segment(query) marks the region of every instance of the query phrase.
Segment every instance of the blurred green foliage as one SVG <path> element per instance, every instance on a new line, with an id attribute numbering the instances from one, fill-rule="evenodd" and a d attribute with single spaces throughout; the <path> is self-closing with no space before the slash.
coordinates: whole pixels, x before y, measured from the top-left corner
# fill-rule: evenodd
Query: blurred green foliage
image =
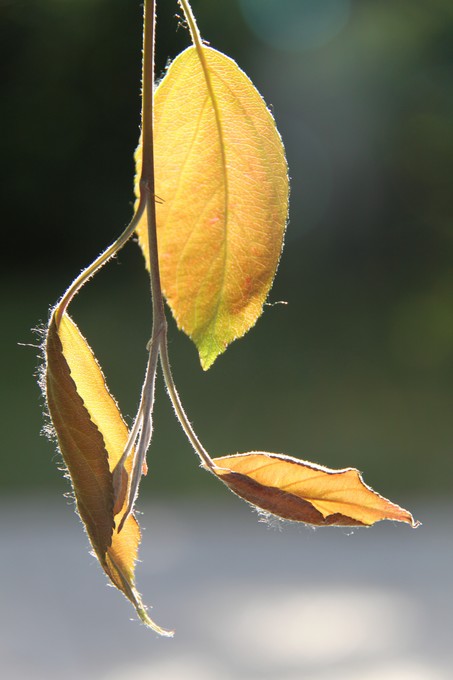
<path id="1" fill-rule="evenodd" d="M 364 471 L 366 480 L 385 494 L 444 493 L 451 489 L 453 429 L 453 205 L 453 6 L 449 0 L 349 2 L 347 22 L 317 48 L 292 40 L 277 46 L 249 20 L 256 2 L 192 0 L 202 33 L 214 46 L 229 53 L 252 78 L 274 111 L 287 151 L 292 179 L 292 201 L 286 248 L 269 302 L 284 300 L 289 304 L 267 307 L 256 328 L 229 349 L 206 375 L 199 367 L 194 347 L 171 325 L 170 348 L 177 385 L 201 439 L 213 455 L 256 449 L 284 452 L 336 467 L 353 465 Z M 4 424 L 0 483 L 5 491 L 63 488 L 52 445 L 39 435 L 42 424 L 41 404 L 34 378 L 38 349 L 17 345 L 40 342 L 30 329 L 47 318 L 48 308 L 86 264 L 123 229 L 131 215 L 133 167 L 132 153 L 138 139 L 141 41 L 141 5 L 131 0 L 0 0 L 2 83 L 2 208 L 3 224 L 1 393 Z M 148 285 L 138 250 L 133 243 L 80 294 L 71 311 L 98 355 L 112 389 L 130 420 L 136 407 L 150 327 Z M 142 491 L 222 493 L 201 471 L 171 412 L 162 388 L 157 399 L 156 434 L 150 455 L 151 473 Z M 175 22 L 176 2 L 161 2 L 158 11 L 158 71 L 189 42 L 186 31 Z M 297 3 L 301 22 L 312 3 Z M 280 13 L 286 3 L 273 3 Z"/>

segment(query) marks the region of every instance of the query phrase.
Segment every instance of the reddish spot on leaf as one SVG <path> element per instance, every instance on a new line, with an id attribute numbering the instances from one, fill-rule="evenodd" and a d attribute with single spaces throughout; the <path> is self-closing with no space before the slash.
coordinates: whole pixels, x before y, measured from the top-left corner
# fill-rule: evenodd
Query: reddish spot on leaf
<path id="1" fill-rule="evenodd" d="M 160 269 L 163 291 L 179 327 L 190 336 L 198 348 L 203 368 L 207 369 L 232 341 L 244 335 L 256 322 L 272 284 L 281 253 L 288 209 L 288 175 L 283 145 L 271 114 L 250 80 L 231 59 L 211 48 L 204 46 L 202 61 L 195 47 L 188 48 L 174 60 L 155 93 L 154 153 L 155 157 L 156 192 L 164 201 L 156 206 Z M 148 258 L 147 221 L 143 218 L 137 230 L 144 257 Z M 137 183 L 141 167 L 141 147 L 137 152 Z"/>

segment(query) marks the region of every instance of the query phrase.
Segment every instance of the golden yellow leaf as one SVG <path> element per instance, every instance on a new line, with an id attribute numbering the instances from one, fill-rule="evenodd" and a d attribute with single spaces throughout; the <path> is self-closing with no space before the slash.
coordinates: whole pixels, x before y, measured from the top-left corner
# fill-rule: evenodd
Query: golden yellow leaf
<path id="1" fill-rule="evenodd" d="M 59 446 L 71 479 L 78 511 L 84 523 L 88 536 L 101 565 L 116 587 L 121 590 L 132 603 L 143 622 L 161 634 L 169 634 L 154 623 L 149 617 L 134 584 L 134 572 L 140 538 L 140 531 L 135 518 L 132 514 L 127 518 L 121 531 L 117 531 L 126 503 L 126 494 L 122 493 L 122 501 L 114 506 L 113 472 L 123 453 L 129 433 L 115 401 L 108 390 L 104 377 L 91 349 L 70 317 L 64 314 L 58 326 L 54 314 L 49 325 L 46 347 L 46 393 L 50 415 L 58 438 Z M 126 463 L 126 472 L 130 474 L 131 457 Z"/>
<path id="2" fill-rule="evenodd" d="M 203 368 L 207 369 L 234 339 L 241 337 L 253 326 L 260 315 L 275 274 L 282 248 L 288 208 L 288 176 L 283 146 L 273 118 L 255 87 L 234 61 L 212 48 L 201 47 L 202 60 L 194 47 L 190 47 L 175 59 L 155 93 L 154 151 L 155 159 L 155 181 L 159 262 L 163 291 L 179 327 L 190 336 L 198 348 Z M 136 230 L 149 268 L 147 225 L 145 216 Z M 141 147 L 137 152 L 137 183 L 141 166 Z"/>
<path id="3" fill-rule="evenodd" d="M 360 474 L 356 469 L 350 468 L 335 470 L 295 458 L 278 454 L 261 452 L 251 452 L 213 459 L 217 467 L 213 471 L 232 491 L 250 503 L 266 511 L 285 519 L 316 525 L 330 525 L 369 526 L 380 520 L 388 519 L 409 523 L 413 527 L 418 526 L 409 512 L 379 495 L 364 483 Z"/>

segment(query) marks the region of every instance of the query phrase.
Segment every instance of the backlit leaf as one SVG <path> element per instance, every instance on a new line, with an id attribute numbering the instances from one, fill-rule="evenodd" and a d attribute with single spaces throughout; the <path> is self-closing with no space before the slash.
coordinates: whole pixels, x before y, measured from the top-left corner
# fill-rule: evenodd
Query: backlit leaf
<path id="1" fill-rule="evenodd" d="M 84 523 L 88 536 L 101 565 L 115 586 L 123 592 L 133 604 L 142 621 L 161 634 L 169 634 L 154 623 L 149 617 L 134 584 L 134 572 L 140 538 L 140 531 L 135 517 L 131 514 L 125 522 L 122 531 L 118 533 L 117 528 L 125 508 L 127 494 L 122 493 L 122 501 L 114 506 L 113 472 L 124 450 L 128 437 L 128 431 L 115 401 L 108 391 L 102 372 L 89 346 L 70 317 L 64 314 L 57 329 L 54 314 L 49 325 L 46 347 L 46 392 L 49 411 L 57 436 L 61 452 L 70 475 L 79 514 Z M 126 463 L 126 473 L 130 472 L 131 456 Z"/>
<path id="2" fill-rule="evenodd" d="M 203 47 L 201 60 L 195 47 L 190 47 L 175 59 L 155 93 L 155 120 L 154 137 L 156 206 L 160 272 L 164 294 L 178 324 L 196 343 L 203 368 L 207 369 L 233 340 L 245 334 L 258 318 L 272 283 L 281 253 L 288 209 L 288 176 L 283 146 L 273 118 L 253 84 L 231 59 L 211 48 Z M 146 217 L 136 230 L 149 267 Z M 137 179 L 140 175 L 141 148 L 137 152 Z"/>
<path id="3" fill-rule="evenodd" d="M 268 512 L 288 520 L 299 521 L 314 525 L 333 525 L 368 526 L 385 519 L 405 522 L 414 527 L 419 526 L 410 513 L 379 495 L 364 483 L 360 474 L 356 469 L 350 468 L 335 470 L 287 456 L 271 453 L 252 452 L 213 459 L 217 467 L 213 471 L 232 491 L 250 503 Z"/>

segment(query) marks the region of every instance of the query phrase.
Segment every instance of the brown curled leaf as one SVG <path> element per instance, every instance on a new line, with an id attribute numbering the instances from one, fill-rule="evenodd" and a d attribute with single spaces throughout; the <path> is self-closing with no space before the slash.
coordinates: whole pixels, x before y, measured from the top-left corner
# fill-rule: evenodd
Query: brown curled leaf
<path id="1" fill-rule="evenodd" d="M 127 476 L 122 478 L 122 487 L 119 499 L 114 506 L 113 472 L 123 453 L 128 437 L 128 430 L 115 401 L 109 392 L 99 365 L 91 349 L 70 317 L 64 314 L 57 328 L 54 312 L 49 325 L 46 346 L 46 396 L 49 410 L 63 458 L 66 464 L 74 492 L 78 512 L 85 526 L 90 542 L 101 565 L 113 583 L 131 601 L 143 623 L 163 635 L 171 634 L 157 626 L 149 617 L 139 595 L 135 588 L 134 575 L 140 536 L 139 526 L 134 516 L 129 516 L 121 532 L 117 532 L 118 520 L 125 509 L 127 484 Z M 131 455 L 125 465 L 126 475 L 130 473 Z"/>
<path id="2" fill-rule="evenodd" d="M 381 496 L 364 483 L 360 474 L 356 469 L 350 468 L 335 470 L 295 458 L 278 454 L 261 452 L 252 452 L 243 454 L 214 458 L 217 467 L 213 471 L 232 491 L 250 503 L 265 511 L 285 519 L 321 526 L 330 525 L 368 526 L 385 519 L 405 522 L 414 527 L 418 526 L 409 512 Z"/>

